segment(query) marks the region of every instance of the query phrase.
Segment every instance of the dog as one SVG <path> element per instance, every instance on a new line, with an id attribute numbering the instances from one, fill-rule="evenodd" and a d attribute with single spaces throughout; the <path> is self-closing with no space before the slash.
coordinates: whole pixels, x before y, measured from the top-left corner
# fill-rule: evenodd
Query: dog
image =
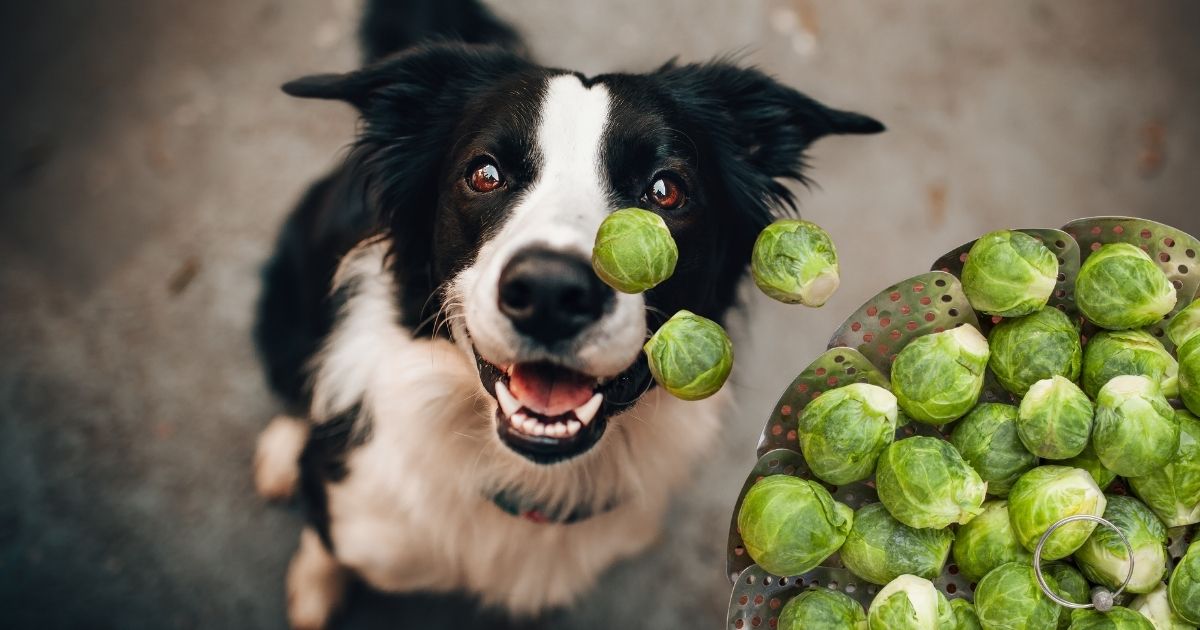
<path id="1" fill-rule="evenodd" d="M 644 550 L 656 537 L 671 494 L 715 440 L 724 396 L 684 403 L 655 386 L 641 346 L 666 319 L 683 308 L 721 323 L 734 307 L 756 235 L 778 214 L 794 211 L 793 196 L 781 180 L 806 182 L 804 150 L 823 135 L 880 133 L 884 126 L 868 116 L 829 108 L 756 70 L 725 60 L 696 64 L 667 63 L 650 73 L 588 75 L 536 65 L 513 30 L 473 0 L 374 1 L 367 4 L 361 32 L 367 63 L 356 72 L 300 78 L 283 86 L 290 96 L 346 101 L 361 115 L 359 133 L 341 166 L 313 185 L 287 220 L 265 272 L 255 335 L 268 380 L 290 411 L 269 423 L 257 444 L 255 482 L 262 496 L 283 500 L 299 490 L 309 517 L 287 572 L 288 617 L 294 628 L 324 628 L 339 607 L 350 578 L 387 592 L 465 592 L 520 619 L 571 604 L 616 560 Z M 642 295 L 617 293 L 599 280 L 589 262 L 597 227 L 612 211 L 636 206 L 661 215 L 679 247 L 675 275 Z"/>

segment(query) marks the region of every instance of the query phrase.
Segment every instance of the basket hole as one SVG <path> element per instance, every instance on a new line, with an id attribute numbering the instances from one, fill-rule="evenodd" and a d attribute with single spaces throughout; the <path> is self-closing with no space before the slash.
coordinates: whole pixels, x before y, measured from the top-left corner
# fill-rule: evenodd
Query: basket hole
<path id="1" fill-rule="evenodd" d="M 1066 277 L 1064 273 L 1059 273 L 1057 276 L 1057 280 L 1058 282 L 1062 282 L 1066 280 Z"/>
<path id="2" fill-rule="evenodd" d="M 754 616 L 751 620 L 751 625 L 752 627 L 756 627 L 760 626 L 761 622 L 761 618 L 758 616 Z"/>
<path id="3" fill-rule="evenodd" d="M 951 594 L 955 593 L 957 590 L 957 586 L 953 583 L 949 583 L 946 587 L 947 592 Z"/>
<path id="4" fill-rule="evenodd" d="M 1101 244 L 1098 242 L 1092 242 L 1090 246 L 1091 251 L 1096 251 L 1101 248 Z"/>
<path id="5" fill-rule="evenodd" d="M 745 606 L 748 602 L 748 596 L 746 595 L 742 595 L 738 600 L 740 605 Z"/>
<path id="6" fill-rule="evenodd" d="M 736 556 L 740 557 L 744 555 L 745 551 L 743 546 L 739 545 L 735 547 L 734 552 L 735 556 Z"/>
<path id="7" fill-rule="evenodd" d="M 846 593 L 854 593 L 857 589 L 857 585 L 854 583 L 850 583 L 846 585 L 844 589 Z"/>
<path id="8" fill-rule="evenodd" d="M 850 327 L 853 332 L 857 332 L 861 330 L 862 326 L 861 323 L 857 322 L 853 322 Z"/>
<path id="9" fill-rule="evenodd" d="M 772 581 L 773 580 L 769 577 L 764 577 L 763 580 L 763 586 L 770 586 Z"/>
<path id="10" fill-rule="evenodd" d="M 1183 288 L 1183 284 L 1181 280 L 1175 279 L 1177 280 L 1172 281 L 1173 286 L 1178 290 L 1180 290 Z"/>
<path id="11" fill-rule="evenodd" d="M 1056 248 L 1061 249 L 1065 247 L 1065 242 L 1061 240 L 1055 240 L 1054 244 Z"/>
<path id="12" fill-rule="evenodd" d="M 1141 238 L 1145 239 L 1149 239 L 1153 236 L 1152 235 L 1151 231 L 1148 229 L 1143 229 L 1140 233 Z"/>
<path id="13" fill-rule="evenodd" d="M 948 314 L 953 317 L 958 317 L 959 313 L 958 309 L 954 308 L 950 308 L 952 309 L 949 309 Z"/>
<path id="14" fill-rule="evenodd" d="M 848 375 L 852 375 L 856 373 L 857 371 L 855 367 L 851 366 L 850 366 L 846 368 L 845 373 Z"/>
<path id="15" fill-rule="evenodd" d="M 1065 264 L 1065 260 L 1062 257 L 1058 257 L 1057 259 L 1058 263 L 1060 266 Z"/>
<path id="16" fill-rule="evenodd" d="M 959 571 L 959 569 L 956 564 L 950 564 L 948 567 L 948 572 L 952 575 L 957 575 Z"/>
<path id="17" fill-rule="evenodd" d="M 935 285 L 939 287 L 945 287 L 947 282 L 943 279 L 939 279 L 935 281 Z"/>
<path id="18" fill-rule="evenodd" d="M 912 286 L 913 293 L 920 293 L 924 291 L 925 285 L 921 283 L 917 283 Z"/>
<path id="19" fill-rule="evenodd" d="M 1157 328 L 1152 331 L 1152 332 L 1155 337 L 1159 337 L 1159 338 L 1163 337 L 1164 333 L 1164 332 L 1161 328 Z"/>
<path id="20" fill-rule="evenodd" d="M 889 300 L 893 302 L 895 302 L 899 301 L 901 296 L 899 292 L 893 292 L 889 294 Z"/>
<path id="21" fill-rule="evenodd" d="M 927 306 L 931 303 L 931 299 L 927 295 L 919 299 L 920 304 Z M 948 296 L 943 296 L 943 300 L 947 300 Z"/>
<path id="22" fill-rule="evenodd" d="M 1165 246 L 1170 248 L 1175 246 L 1175 241 L 1170 237 L 1164 237 L 1162 241 Z"/>
<path id="23" fill-rule="evenodd" d="M 791 465 L 789 465 L 784 468 L 783 472 L 788 475 L 791 475 L 795 473 L 795 466 Z"/>
<path id="24" fill-rule="evenodd" d="M 926 313 L 925 312 L 924 318 L 926 322 L 933 322 L 936 317 L 934 313 L 930 312 Z"/>
<path id="25" fill-rule="evenodd" d="M 1061 298 L 1059 299 L 1065 298 L 1066 294 L 1066 290 L 1060 289 L 1055 292 L 1056 297 Z"/>
<path id="26" fill-rule="evenodd" d="M 780 587 L 781 586 L 787 586 L 788 581 L 788 577 L 781 577 L 778 582 Z"/>
<path id="27" fill-rule="evenodd" d="M 1185 255 L 1189 258 L 1195 258 L 1196 254 L 1195 250 L 1189 248 L 1185 251 Z"/>
<path id="28" fill-rule="evenodd" d="M 1178 266 L 1179 273 L 1183 274 L 1187 274 L 1189 270 L 1187 266 L 1182 264 Z"/>
<path id="29" fill-rule="evenodd" d="M 770 608 L 773 610 L 777 610 L 780 606 L 781 602 L 779 598 L 772 598 L 769 603 Z"/>
<path id="30" fill-rule="evenodd" d="M 839 586 L 838 582 L 834 581 L 832 581 L 826 585 L 831 590 L 838 590 Z"/>
<path id="31" fill-rule="evenodd" d="M 1165 263 L 1170 262 L 1171 258 L 1168 252 L 1160 252 L 1158 257 L 1161 262 Z"/>
<path id="32" fill-rule="evenodd" d="M 843 356 L 839 355 L 838 355 L 833 358 L 835 363 L 841 363 L 845 360 Z"/>
<path id="33" fill-rule="evenodd" d="M 1091 234 L 1096 235 L 1100 235 L 1103 229 L 1099 226 L 1095 226 L 1091 228 Z M 1123 230 L 1122 226 L 1117 226 L 1114 230 L 1114 232 L 1121 233 L 1116 230 Z"/>
<path id="34" fill-rule="evenodd" d="M 744 626 L 744 620 L 740 618 L 735 620 L 734 625 L 734 626 L 737 630 L 741 630 Z"/>
<path id="35" fill-rule="evenodd" d="M 940 298 L 942 302 L 948 303 L 952 301 L 952 297 L 948 294 L 944 294 Z"/>
<path id="36" fill-rule="evenodd" d="M 755 596 L 754 601 L 754 606 L 758 606 L 762 605 L 765 600 L 764 596 L 760 594 L 759 594 Z"/>

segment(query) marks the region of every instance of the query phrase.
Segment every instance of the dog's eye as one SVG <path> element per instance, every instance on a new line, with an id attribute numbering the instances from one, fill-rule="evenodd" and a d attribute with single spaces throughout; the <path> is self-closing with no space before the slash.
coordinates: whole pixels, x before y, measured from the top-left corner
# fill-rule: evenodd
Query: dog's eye
<path id="1" fill-rule="evenodd" d="M 473 163 L 466 174 L 466 182 L 471 189 L 478 192 L 491 192 L 500 188 L 505 184 L 505 180 L 497 165 L 489 159 L 484 158 Z"/>
<path id="2" fill-rule="evenodd" d="M 666 174 L 658 175 L 646 192 L 646 197 L 649 202 L 660 208 L 670 210 L 677 209 L 683 206 L 687 200 L 687 196 L 682 184 L 673 176 Z"/>

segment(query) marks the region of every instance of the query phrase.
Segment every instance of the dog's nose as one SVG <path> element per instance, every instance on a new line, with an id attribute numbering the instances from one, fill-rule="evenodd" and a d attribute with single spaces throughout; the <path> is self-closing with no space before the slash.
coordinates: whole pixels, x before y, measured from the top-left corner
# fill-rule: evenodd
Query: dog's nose
<path id="1" fill-rule="evenodd" d="M 573 337 L 590 324 L 598 320 L 615 293 L 596 276 L 587 260 L 579 256 L 541 248 L 520 250 L 502 270 L 499 280 L 499 308 L 521 333 L 544 343 L 549 344 Z"/>

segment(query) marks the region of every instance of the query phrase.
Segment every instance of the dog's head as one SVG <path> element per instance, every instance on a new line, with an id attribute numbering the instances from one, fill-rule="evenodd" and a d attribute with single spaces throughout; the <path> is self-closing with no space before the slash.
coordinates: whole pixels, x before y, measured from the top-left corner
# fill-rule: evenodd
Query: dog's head
<path id="1" fill-rule="evenodd" d="M 448 334 L 475 357 L 484 389 L 496 399 L 495 429 L 502 443 L 538 464 L 558 462 L 587 452 L 602 438 L 609 418 L 632 406 L 653 384 L 641 348 L 648 335 L 676 311 L 683 309 L 720 321 L 732 305 L 756 235 L 772 220 L 772 210 L 793 203 L 780 177 L 803 181 L 804 151 L 813 141 L 827 134 L 874 133 L 884 128 L 872 118 L 828 108 L 759 72 L 722 61 L 703 65 L 668 65 L 646 75 L 614 74 L 592 77 L 544 68 L 501 50 L 446 44 L 417 49 L 350 74 L 307 77 L 284 86 L 291 95 L 345 100 L 359 108 L 364 122 L 352 156 L 366 179 L 371 204 L 392 239 L 402 315 L 414 334 Z M 633 205 L 662 216 L 678 244 L 679 260 L 672 278 L 642 295 L 618 294 L 599 280 L 590 267 L 591 248 L 600 223 L 612 212 Z"/>

